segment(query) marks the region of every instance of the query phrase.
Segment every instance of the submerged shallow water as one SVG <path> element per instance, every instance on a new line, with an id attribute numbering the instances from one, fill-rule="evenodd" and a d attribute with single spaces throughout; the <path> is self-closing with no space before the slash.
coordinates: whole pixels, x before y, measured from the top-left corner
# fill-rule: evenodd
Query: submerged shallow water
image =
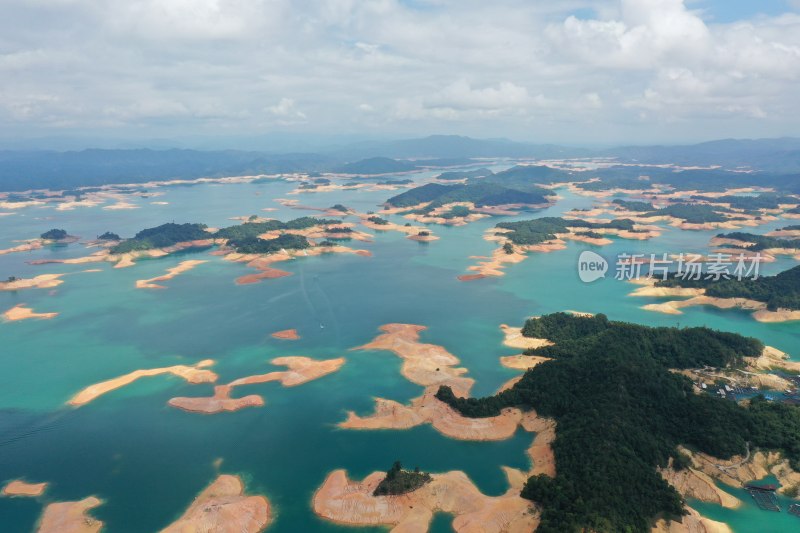
<path id="1" fill-rule="evenodd" d="M 468 256 L 490 253 L 494 245 L 482 239 L 483 232 L 501 219 L 491 218 L 458 228 L 431 226 L 439 241 L 418 244 L 392 232 L 378 232 L 373 243 L 352 242 L 351 247 L 371 250 L 372 257 L 345 255 L 306 258 L 277 265 L 294 275 L 239 287 L 233 280 L 251 270 L 201 251 L 144 261 L 129 269 L 114 269 L 108 264 L 31 266 L 25 261 L 87 255 L 82 244 L 0 256 L 0 278 L 67 272 L 58 288 L 0 293 L 0 312 L 22 302 L 38 312 L 60 312 L 56 319 L 0 323 L 0 483 L 17 477 L 51 483 L 42 499 L 0 498 L 0 531 L 31 531 L 45 503 L 97 496 L 105 502 L 92 512 L 112 532 L 154 531 L 171 523 L 220 472 L 242 475 L 249 492 L 267 495 L 276 514 L 269 531 L 373 531 L 369 528 L 347 528 L 315 518 L 309 502 L 329 471 L 344 467 L 354 479 L 389 467 L 394 460 L 435 472 L 463 469 L 483 492 L 497 496 L 508 489 L 500 465 L 528 468 L 525 451 L 533 437 L 521 430 L 504 442 L 465 442 L 448 439 L 427 426 L 405 431 L 356 431 L 337 429 L 349 409 L 367 415 L 376 396 L 405 402 L 423 391 L 399 375 L 400 359 L 389 352 L 352 352 L 348 349 L 370 341 L 383 323 L 401 322 L 427 325 L 421 341 L 446 346 L 477 381 L 472 394 L 487 395 L 518 373 L 500 366 L 499 357 L 517 352 L 501 345 L 500 323 L 521 324 L 526 317 L 565 309 L 607 314 L 611 318 L 657 326 L 702 325 L 752 336 L 800 357 L 800 328 L 795 324 L 760 324 L 742 312 L 690 307 L 680 317 L 642 311 L 639 307 L 654 300 L 627 297 L 633 286 L 610 278 L 586 285 L 577 278 L 576 263 L 579 252 L 590 248 L 610 259 L 618 253 L 704 251 L 713 232 L 666 231 L 660 238 L 644 242 L 620 240 L 602 249 L 575 242 L 556 254 L 533 254 L 524 263 L 509 266 L 504 277 L 465 282 L 455 279 L 476 261 Z M 32 207 L 0 219 L 0 249 L 56 226 L 87 239 L 109 230 L 125 236 L 165 222 L 204 222 L 211 226 L 231 225 L 230 217 L 254 214 L 284 219 L 319 213 L 285 208 L 272 200 L 286 196 L 296 185 L 279 182 L 163 188 L 163 197 L 133 200 L 140 208 L 113 212 L 97 207 L 64 211 Z M 142 379 L 75 410 L 64 403 L 85 386 L 136 370 L 214 359 L 220 382 L 277 369 L 268 360 L 285 354 L 319 358 L 347 357 L 343 370 L 298 387 L 285 388 L 274 382 L 244 386 L 236 395 L 261 394 L 266 406 L 207 416 L 180 411 L 165 405 L 170 397 L 210 395 L 212 384 L 190 385 L 170 375 Z M 738 532 L 800 529 L 800 518 L 760 511 L 734 489 L 725 488 L 747 503 L 736 511 L 696 503 L 702 514 L 729 523 Z M 296 196 L 301 204 L 323 207 L 341 203 L 361 211 L 375 210 L 392 192 L 337 191 Z M 167 282 L 164 290 L 136 290 L 134 281 L 160 275 L 186 258 L 209 261 Z M 503 220 L 559 215 L 575 207 L 589 207 L 593 200 L 563 191 L 555 207 Z M 297 341 L 278 341 L 268 334 L 295 327 L 303 338 Z M 435 517 L 432 531 L 450 531 L 450 516 Z M 786 269 L 792 262 L 783 260 L 765 267 L 767 274 Z"/>

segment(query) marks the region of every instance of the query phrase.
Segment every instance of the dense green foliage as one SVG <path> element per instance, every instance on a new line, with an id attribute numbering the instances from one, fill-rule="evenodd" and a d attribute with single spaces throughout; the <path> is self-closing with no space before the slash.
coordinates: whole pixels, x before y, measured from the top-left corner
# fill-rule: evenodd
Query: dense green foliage
<path id="1" fill-rule="evenodd" d="M 604 345 L 626 344 L 624 349 L 655 360 L 668 368 L 696 368 L 702 366 L 723 367 L 742 364 L 742 357 L 757 357 L 765 347 L 758 340 L 731 333 L 717 331 L 702 327 L 689 328 L 651 327 L 610 320 L 603 314 L 585 317 L 564 313 L 554 313 L 540 318 L 527 320 L 522 329 L 523 336 L 548 339 L 556 344 L 536 350 L 538 355 L 561 358 L 585 354 L 601 350 Z"/>
<path id="2" fill-rule="evenodd" d="M 673 273 L 665 280 L 660 280 L 655 284 L 659 286 L 674 287 L 705 288 L 706 295 L 721 298 L 744 298 L 766 303 L 767 309 L 773 311 L 780 309 L 800 310 L 800 265 L 774 276 L 737 279 L 733 278 L 729 279 L 682 279 Z"/>
<path id="3" fill-rule="evenodd" d="M 587 176 L 584 178 L 578 174 L 568 171 L 554 168 L 542 165 L 519 165 L 486 177 L 480 180 L 472 180 L 469 182 L 475 182 L 480 181 L 486 183 L 493 183 L 521 190 L 526 190 L 538 183 L 547 184 L 576 181 L 580 181 L 590 178 Z"/>
<path id="4" fill-rule="evenodd" d="M 115 233 L 107 231 L 101 235 L 98 236 L 97 239 L 100 240 L 119 241 L 121 239 L 119 235 Z"/>
<path id="5" fill-rule="evenodd" d="M 674 517 L 682 513 L 682 498 L 656 473 L 656 466 L 666 466 L 671 458 L 683 467 L 685 463 L 675 448 L 680 444 L 723 458 L 745 452 L 745 443 L 784 451 L 795 465 L 800 461 L 800 408 L 754 399 L 748 408 L 710 395 L 694 394 L 690 380 L 668 369 L 703 364 L 736 364 L 741 358 L 758 352 L 761 345 L 757 340 L 701 328 L 651 328 L 607 320 L 606 316 L 578 317 L 561 313 L 527 321 L 523 334 L 545 335 L 557 345 L 528 352 L 555 358 L 530 369 L 514 387 L 495 396 L 479 399 L 456 398 L 449 387 L 441 387 L 436 396 L 468 417 L 494 416 L 507 406 L 534 408 L 538 414 L 557 420 L 557 434 L 553 446 L 557 467 L 557 477 L 530 477 L 521 495 L 543 505 L 542 522 L 536 532 L 553 533 L 585 531 L 610 532 L 648 532 L 656 517 Z"/>
<path id="6" fill-rule="evenodd" d="M 227 244 L 238 252 L 248 254 L 267 254 L 277 252 L 283 249 L 305 249 L 311 247 L 305 236 L 290 234 L 284 234 L 272 239 L 263 239 L 256 237 L 246 237 L 239 239 L 229 239 Z"/>
<path id="7" fill-rule="evenodd" d="M 530 184 L 523 190 L 517 189 L 494 183 L 484 182 L 489 178 L 480 178 L 477 183 L 446 185 L 432 183 L 421 186 L 402 193 L 387 200 L 387 204 L 397 207 L 407 207 L 430 202 L 426 209 L 430 210 L 445 204 L 459 202 L 473 202 L 477 207 L 513 204 L 537 205 L 548 202 L 546 197 L 555 194 L 551 191 Z"/>
<path id="8" fill-rule="evenodd" d="M 247 238 L 253 238 L 264 233 L 272 231 L 299 230 L 322 225 L 339 224 L 339 220 L 327 219 L 321 219 L 313 217 L 303 217 L 284 222 L 277 220 L 270 220 L 262 222 L 249 222 L 220 229 L 214 236 L 219 238 L 239 240 Z"/>
<path id="9" fill-rule="evenodd" d="M 408 161 L 404 161 L 383 157 L 375 157 L 353 162 L 337 167 L 334 171 L 338 173 L 349 174 L 372 175 L 412 171 L 418 169 L 418 166 Z"/>
<path id="10" fill-rule="evenodd" d="M 646 213 L 642 216 L 669 216 L 683 220 L 688 223 L 699 224 L 713 222 L 723 222 L 731 219 L 720 214 L 720 211 L 725 211 L 725 208 L 715 207 L 703 204 L 678 203 Z"/>
<path id="11" fill-rule="evenodd" d="M 458 206 L 453 206 L 450 210 L 440 215 L 441 218 L 448 219 L 461 218 L 469 216 L 471 212 L 467 206 L 457 205 Z"/>
<path id="12" fill-rule="evenodd" d="M 620 199 L 615 199 L 612 203 L 624 209 L 629 211 L 644 212 L 652 211 L 656 209 L 653 204 L 648 202 L 634 201 L 628 201 Z"/>
<path id="13" fill-rule="evenodd" d="M 378 216 L 370 216 L 366 219 L 370 222 L 374 224 L 381 225 L 388 225 L 389 223 L 388 221 Z"/>
<path id="14" fill-rule="evenodd" d="M 778 238 L 742 232 L 734 232 L 726 234 L 719 234 L 718 237 L 741 241 L 754 244 L 746 247 L 749 250 L 757 251 L 772 248 L 786 248 L 791 249 L 796 248 L 800 248 L 800 238 L 794 239 L 788 239 Z"/>
<path id="15" fill-rule="evenodd" d="M 744 196 L 728 195 L 717 197 L 710 197 L 698 195 L 690 197 L 694 200 L 702 200 L 713 203 L 727 204 L 732 208 L 753 211 L 761 209 L 774 209 L 783 204 L 797 205 L 799 201 L 793 197 L 771 193 L 765 193 L 754 196 Z"/>
<path id="16" fill-rule="evenodd" d="M 64 229 L 51 229 L 39 235 L 42 239 L 51 240 L 60 240 L 66 238 L 68 234 Z"/>
<path id="17" fill-rule="evenodd" d="M 345 213 L 349 212 L 349 208 L 341 204 L 337 203 L 330 208 L 331 210 L 336 211 L 343 213 Z"/>
<path id="18" fill-rule="evenodd" d="M 353 233 L 353 229 L 351 227 L 343 226 L 332 226 L 327 228 L 327 232 L 330 233 Z"/>
<path id="19" fill-rule="evenodd" d="M 761 172 L 746 173 L 716 169 L 696 169 L 676 171 L 672 168 L 658 168 L 647 166 L 613 166 L 582 173 L 587 178 L 599 178 L 599 181 L 579 183 L 578 187 L 588 190 L 598 191 L 614 189 L 639 190 L 648 189 L 654 186 L 665 187 L 688 191 L 694 190 L 708 192 L 724 191 L 728 189 L 754 186 L 771 187 L 777 190 L 796 193 L 800 190 L 796 174 L 773 174 Z"/>
<path id="20" fill-rule="evenodd" d="M 613 229 L 634 231 L 634 223 L 627 219 L 619 219 L 606 223 L 595 223 L 578 220 L 569 220 L 557 217 L 545 217 L 537 219 L 515 222 L 499 223 L 495 226 L 502 229 L 512 230 L 501 234 L 517 245 L 532 245 L 555 239 L 557 233 L 568 233 L 570 228 L 605 229 Z"/>
<path id="21" fill-rule="evenodd" d="M 397 495 L 405 494 L 416 490 L 432 480 L 430 474 L 424 472 L 420 472 L 418 468 L 413 471 L 403 470 L 400 462 L 396 460 L 392 467 L 388 470 L 385 478 L 378 484 L 373 493 L 374 496 Z"/>
<path id="22" fill-rule="evenodd" d="M 133 238 L 124 240 L 110 249 L 111 253 L 119 254 L 134 251 L 168 247 L 178 243 L 206 239 L 210 238 L 210 234 L 205 231 L 206 224 L 188 223 L 183 224 L 167 223 L 156 227 L 145 229 L 137 233 Z"/>

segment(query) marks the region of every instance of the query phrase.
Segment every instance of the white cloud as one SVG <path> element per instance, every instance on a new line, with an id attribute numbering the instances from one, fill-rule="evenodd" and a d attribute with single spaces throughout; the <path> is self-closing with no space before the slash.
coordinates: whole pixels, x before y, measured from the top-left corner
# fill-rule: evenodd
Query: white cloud
<path id="1" fill-rule="evenodd" d="M 682 0 L 568 0 L 546 3 L 523 0 L 452 0 L 402 1 L 312 0 L 297 3 L 286 0 L 131 0 L 127 2 L 89 2 L 74 0 L 5 0 L 0 27 L 0 128 L 22 134 L 50 135 L 56 128 L 104 131 L 132 127 L 144 135 L 171 136 L 228 130 L 258 133 L 283 126 L 314 133 L 384 132 L 401 134 L 438 132 L 534 138 L 546 141 L 612 140 L 591 138 L 597 130 L 583 127 L 586 121 L 607 124 L 622 140 L 641 141 L 656 137 L 799 134 L 800 108 L 795 92 L 800 76 L 800 15 L 793 13 L 720 24 Z"/>

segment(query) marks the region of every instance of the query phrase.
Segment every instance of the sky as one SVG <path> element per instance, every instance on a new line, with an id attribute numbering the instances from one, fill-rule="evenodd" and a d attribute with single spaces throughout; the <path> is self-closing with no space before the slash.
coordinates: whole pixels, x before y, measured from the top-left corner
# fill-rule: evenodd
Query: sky
<path id="1" fill-rule="evenodd" d="M 532 142 L 595 145 L 697 142 L 710 139 L 800 136 L 800 0 L 248 0 L 0 0 L 0 139 L 71 137 L 141 139 L 235 139 L 261 135 L 298 138 L 398 138 L 438 134 L 458 134 L 482 138 L 501 137 Z"/>

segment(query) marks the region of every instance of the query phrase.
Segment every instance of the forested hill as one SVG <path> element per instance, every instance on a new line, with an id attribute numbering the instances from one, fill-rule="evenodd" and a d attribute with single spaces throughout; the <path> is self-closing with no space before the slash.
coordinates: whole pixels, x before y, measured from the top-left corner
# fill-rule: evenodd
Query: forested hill
<path id="1" fill-rule="evenodd" d="M 0 151 L 0 191 L 22 191 L 32 189 L 49 189 L 60 190 L 86 186 L 126 183 L 141 183 L 154 180 L 161 180 L 300 172 L 309 172 L 328 169 L 334 160 L 329 157 L 313 154 L 268 155 L 261 152 L 227 151 L 163 150 L 140 149 L 136 150 L 90 150 L 63 152 L 42 152 Z"/>
<path id="2" fill-rule="evenodd" d="M 535 410 L 540 415 L 557 420 L 556 438 L 553 444 L 557 475 L 530 477 L 521 494 L 543 506 L 542 521 L 536 533 L 560 533 L 585 531 L 647 533 L 657 517 L 676 517 L 682 513 L 683 504 L 679 495 L 655 470 L 668 464 L 671 457 L 684 464 L 686 459 L 677 450 L 678 444 L 722 458 L 746 452 L 746 441 L 755 447 L 784 451 L 796 469 L 800 466 L 800 407 L 775 403 L 756 398 L 747 407 L 709 395 L 693 393 L 691 381 L 669 368 L 737 365 L 743 357 L 758 355 L 763 347 L 757 340 L 703 328 L 653 328 L 609 320 L 603 315 L 584 317 L 558 313 L 527 321 L 522 334 L 551 339 L 555 345 L 527 352 L 553 359 L 528 370 L 514 387 L 497 395 L 478 399 L 457 398 L 447 386 L 440 387 L 437 397 L 468 417 L 494 416 L 510 405 Z"/>
<path id="3" fill-rule="evenodd" d="M 781 309 L 800 310 L 800 265 L 773 276 L 759 277 L 755 279 L 748 278 L 740 280 L 734 278 L 728 279 L 683 279 L 673 275 L 667 279 L 658 281 L 657 286 L 675 287 L 705 288 L 706 295 L 719 298 L 743 298 L 765 303 L 770 311 Z"/>

